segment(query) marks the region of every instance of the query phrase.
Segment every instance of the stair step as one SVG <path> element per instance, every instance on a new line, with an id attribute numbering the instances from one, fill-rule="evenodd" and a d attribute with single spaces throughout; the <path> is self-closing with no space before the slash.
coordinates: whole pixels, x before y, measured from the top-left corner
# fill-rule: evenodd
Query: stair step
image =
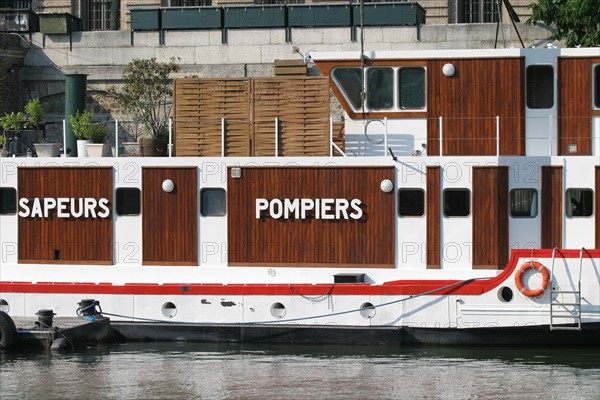
<path id="1" fill-rule="evenodd" d="M 575 306 L 580 307 L 580 303 L 551 303 L 551 306 Z"/>
<path id="2" fill-rule="evenodd" d="M 552 315 L 551 318 L 565 318 L 576 319 L 580 319 L 579 315 L 577 314 L 572 314 L 568 315 Z"/>
<path id="3" fill-rule="evenodd" d="M 578 294 L 581 292 L 577 291 L 552 291 L 553 294 Z"/>
<path id="4" fill-rule="evenodd" d="M 554 330 L 575 331 L 580 331 L 581 329 L 581 327 L 560 327 L 552 326 L 551 325 L 550 330 Z"/>

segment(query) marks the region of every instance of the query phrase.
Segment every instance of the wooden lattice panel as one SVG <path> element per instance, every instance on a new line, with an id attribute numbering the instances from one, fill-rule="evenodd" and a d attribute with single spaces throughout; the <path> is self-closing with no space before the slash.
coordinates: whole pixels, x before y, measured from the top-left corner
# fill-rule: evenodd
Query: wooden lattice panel
<path id="1" fill-rule="evenodd" d="M 257 78 L 252 80 L 254 135 L 254 156 L 275 156 L 275 118 L 279 119 L 279 156 L 323 156 L 329 154 L 329 85 L 328 78 L 320 77 L 289 77 L 287 78 Z"/>
<path id="2" fill-rule="evenodd" d="M 222 118 L 226 118 L 225 129 L 225 154 L 229 156 L 251 156 L 250 92 L 249 79 L 206 79 L 188 78 L 175 80 L 174 102 L 175 130 L 175 146 L 177 156 L 220 156 L 222 152 Z"/>

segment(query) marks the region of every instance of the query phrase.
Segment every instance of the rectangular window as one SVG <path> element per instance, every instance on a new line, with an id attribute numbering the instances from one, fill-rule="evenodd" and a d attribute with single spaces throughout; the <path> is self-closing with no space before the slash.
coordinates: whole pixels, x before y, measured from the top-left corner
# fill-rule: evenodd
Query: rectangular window
<path id="1" fill-rule="evenodd" d="M 87 30 L 93 31 L 96 30 L 119 30 L 119 24 L 120 0 L 90 0 L 81 2 L 82 10 L 82 15 L 85 15 L 85 21 Z"/>
<path id="2" fill-rule="evenodd" d="M 567 189 L 566 194 L 566 212 L 568 217 L 588 217 L 593 215 L 593 191 L 590 189 Z"/>
<path id="3" fill-rule="evenodd" d="M 221 188 L 207 188 L 201 190 L 201 214 L 204 216 L 224 216 L 226 213 L 226 191 Z"/>
<path id="4" fill-rule="evenodd" d="M 600 65 L 595 65 L 593 71 L 593 76 L 594 88 L 593 86 L 594 106 L 595 108 L 600 109 Z"/>
<path id="5" fill-rule="evenodd" d="M 394 76 L 392 68 L 369 68 L 367 71 L 367 102 L 368 108 L 373 110 L 390 109 L 393 107 L 393 82 Z"/>
<path id="6" fill-rule="evenodd" d="M 447 217 L 464 217 L 469 216 L 470 212 L 470 191 L 467 189 L 445 189 L 444 192 L 444 215 Z"/>
<path id="7" fill-rule="evenodd" d="M 552 108 L 554 104 L 554 67 L 547 65 L 532 65 L 527 67 L 526 74 L 526 95 L 527 107 L 533 109 L 539 109 Z"/>
<path id="8" fill-rule="evenodd" d="M 537 198 L 538 198 L 536 189 L 514 189 L 510 191 L 510 213 L 511 217 L 526 217 L 533 218 L 537 216 L 538 211 Z"/>
<path id="9" fill-rule="evenodd" d="M 362 98 L 363 82 L 362 69 L 354 67 L 343 67 L 339 68 L 335 68 L 332 73 L 336 85 L 345 96 L 356 111 L 362 107 Z"/>
<path id="10" fill-rule="evenodd" d="M 401 109 L 421 109 L 425 108 L 426 79 L 425 68 L 419 67 L 404 67 L 399 69 L 398 73 L 399 95 L 400 93 L 399 105 Z"/>
<path id="11" fill-rule="evenodd" d="M 399 189 L 398 195 L 399 203 L 399 216 L 411 216 L 415 217 L 424 215 L 425 199 L 425 194 L 424 190 L 420 189 Z"/>
<path id="12" fill-rule="evenodd" d="M 140 215 L 141 211 L 141 193 L 140 189 L 136 188 L 116 188 L 116 211 L 117 215 L 121 216 L 130 215 Z"/>
<path id="13" fill-rule="evenodd" d="M 459 0 L 459 23 L 475 23 L 498 22 L 498 6 L 496 0 Z"/>
<path id="14" fill-rule="evenodd" d="M 194 7 L 207 6 L 211 6 L 212 2 L 212 0 L 171 0 L 164 5 L 166 6 L 177 7 Z"/>
<path id="15" fill-rule="evenodd" d="M 16 213 L 17 205 L 17 195 L 16 189 L 12 188 L 0 188 L 0 215 L 11 215 Z"/>

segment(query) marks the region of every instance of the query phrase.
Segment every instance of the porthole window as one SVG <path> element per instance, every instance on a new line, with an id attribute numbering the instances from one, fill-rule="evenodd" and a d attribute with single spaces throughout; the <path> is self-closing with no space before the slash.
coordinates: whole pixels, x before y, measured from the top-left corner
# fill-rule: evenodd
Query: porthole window
<path id="1" fill-rule="evenodd" d="M 141 211 L 141 193 L 140 189 L 136 188 L 116 188 L 116 211 L 117 215 L 121 216 L 132 215 L 140 215 Z"/>
<path id="2" fill-rule="evenodd" d="M 17 196 L 16 189 L 12 188 L 0 188 L 0 215 L 11 215 L 16 213 L 17 205 Z"/>
<path id="3" fill-rule="evenodd" d="M 514 189 L 510 191 L 510 213 L 511 217 L 520 218 L 518 217 L 527 218 L 533 218 L 537 216 L 538 212 L 538 197 L 536 189 Z"/>
<path id="4" fill-rule="evenodd" d="M 467 189 L 445 189 L 444 192 L 444 215 L 447 217 L 465 217 L 470 215 L 470 191 Z"/>
<path id="5" fill-rule="evenodd" d="M 566 190 L 566 212 L 568 217 L 588 217 L 593 215 L 593 191 L 590 189 L 577 189 L 574 188 Z"/>
<path id="6" fill-rule="evenodd" d="M 532 65 L 526 68 L 526 97 L 527 107 L 531 109 L 543 109 L 552 108 L 554 104 L 554 68 L 549 65 Z"/>
<path id="7" fill-rule="evenodd" d="M 201 212 L 202 216 L 224 216 L 226 213 L 226 191 L 221 188 L 206 188 L 201 190 Z"/>
<path id="8" fill-rule="evenodd" d="M 285 306 L 281 303 L 280 302 L 276 302 L 271 305 L 270 312 L 272 316 L 272 317 L 280 319 L 284 317 L 286 314 L 286 310 Z"/>
<path id="9" fill-rule="evenodd" d="M 425 203 L 425 192 L 421 189 L 399 189 L 398 196 L 398 200 L 399 202 L 398 207 L 399 211 L 399 215 L 405 217 L 418 217 L 424 215 Z"/>

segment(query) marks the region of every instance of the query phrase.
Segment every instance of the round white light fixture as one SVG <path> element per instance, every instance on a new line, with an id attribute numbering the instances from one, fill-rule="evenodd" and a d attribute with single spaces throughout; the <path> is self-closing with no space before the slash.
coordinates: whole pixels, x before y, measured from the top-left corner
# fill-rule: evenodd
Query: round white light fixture
<path id="1" fill-rule="evenodd" d="M 391 180 L 387 179 L 383 180 L 382 180 L 380 184 L 380 187 L 382 191 L 388 193 L 392 191 L 394 186 Z"/>
<path id="2" fill-rule="evenodd" d="M 454 75 L 456 71 L 456 70 L 453 64 L 448 63 L 443 66 L 442 71 L 444 75 L 449 77 Z"/>
<path id="3" fill-rule="evenodd" d="M 169 193 L 173 191 L 175 187 L 175 185 L 173 181 L 169 179 L 167 179 L 162 182 L 162 188 L 165 192 Z"/>

